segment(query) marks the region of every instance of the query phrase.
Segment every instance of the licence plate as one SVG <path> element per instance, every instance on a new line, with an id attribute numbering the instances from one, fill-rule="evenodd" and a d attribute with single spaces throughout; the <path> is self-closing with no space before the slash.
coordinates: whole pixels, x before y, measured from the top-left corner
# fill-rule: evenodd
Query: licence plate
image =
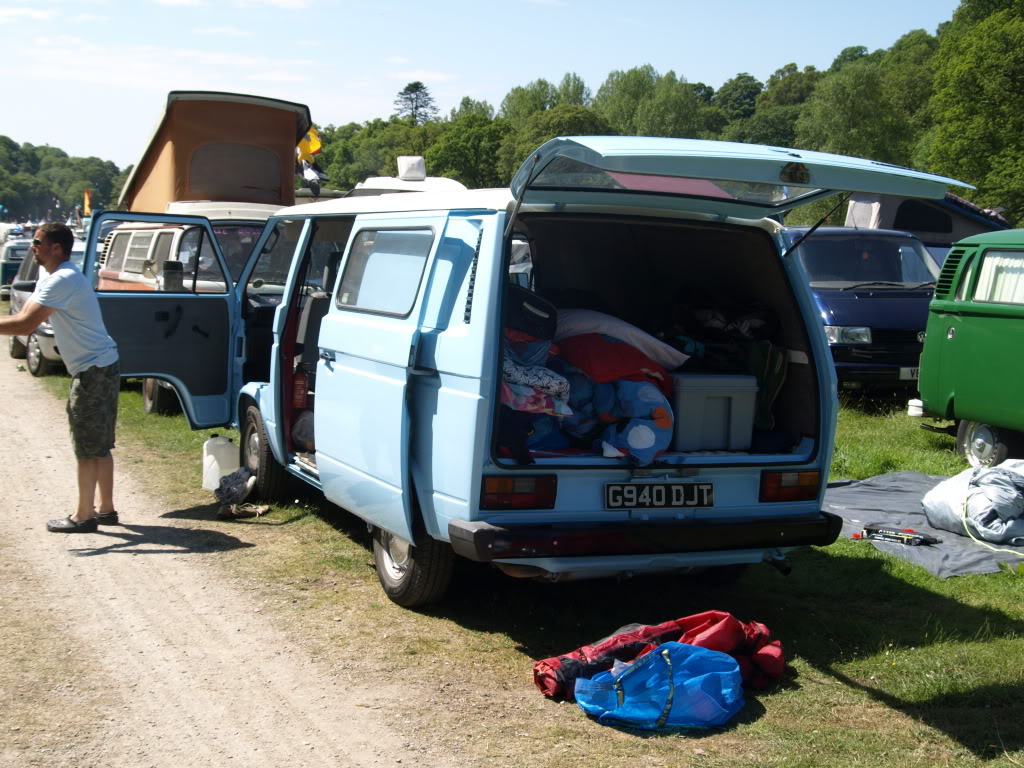
<path id="1" fill-rule="evenodd" d="M 900 380 L 919 380 L 919 367 L 901 367 L 899 371 L 899 376 Z"/>
<path id="2" fill-rule="evenodd" d="M 626 483 L 624 484 L 605 484 L 605 509 L 677 509 L 714 507 L 714 492 L 713 483 Z"/>

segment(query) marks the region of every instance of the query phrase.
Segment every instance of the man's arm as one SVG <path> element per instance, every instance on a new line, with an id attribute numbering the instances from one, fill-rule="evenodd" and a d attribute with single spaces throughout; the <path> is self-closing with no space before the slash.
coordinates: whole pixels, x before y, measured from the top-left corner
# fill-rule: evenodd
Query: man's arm
<path id="1" fill-rule="evenodd" d="M 35 331 L 41 323 L 45 322 L 55 310 L 51 307 L 45 306 L 34 301 L 30 300 L 22 308 L 18 314 L 6 317 L 0 317 L 0 334 L 7 335 L 28 335 Z"/>

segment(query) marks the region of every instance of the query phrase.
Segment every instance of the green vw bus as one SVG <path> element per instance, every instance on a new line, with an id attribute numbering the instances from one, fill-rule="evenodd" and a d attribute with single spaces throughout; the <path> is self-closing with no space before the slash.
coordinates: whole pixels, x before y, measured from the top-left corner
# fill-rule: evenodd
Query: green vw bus
<path id="1" fill-rule="evenodd" d="M 1024 389 L 1024 273 L 1024 228 L 973 235 L 954 244 L 943 265 L 930 306 L 920 370 L 920 393 L 924 412 L 933 417 L 955 420 L 956 449 L 974 466 L 995 466 L 1008 457 L 1024 457 Z"/>

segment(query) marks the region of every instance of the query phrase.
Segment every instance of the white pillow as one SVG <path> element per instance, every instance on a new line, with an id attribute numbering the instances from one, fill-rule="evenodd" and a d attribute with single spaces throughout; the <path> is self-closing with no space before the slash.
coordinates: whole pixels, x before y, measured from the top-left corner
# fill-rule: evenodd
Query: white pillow
<path id="1" fill-rule="evenodd" d="M 585 309 L 558 309 L 555 341 L 573 336 L 592 333 L 604 334 L 634 347 L 668 370 L 672 370 L 682 365 L 690 357 L 642 330 L 620 319 L 601 312 Z"/>

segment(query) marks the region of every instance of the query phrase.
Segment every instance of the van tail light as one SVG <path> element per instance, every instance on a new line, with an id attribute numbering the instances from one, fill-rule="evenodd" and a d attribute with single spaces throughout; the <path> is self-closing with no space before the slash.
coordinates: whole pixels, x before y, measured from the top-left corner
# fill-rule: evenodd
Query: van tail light
<path id="1" fill-rule="evenodd" d="M 481 509 L 549 509 L 554 508 L 557 490 L 557 476 L 491 476 L 484 478 Z"/>
<path id="2" fill-rule="evenodd" d="M 293 379 L 293 391 L 292 404 L 294 409 L 305 409 L 307 406 L 308 383 L 306 374 L 300 371 L 295 373 Z"/>
<path id="3" fill-rule="evenodd" d="M 766 471 L 761 474 L 760 502 L 783 502 L 812 500 L 817 498 L 820 485 L 820 471 L 785 472 L 779 471 Z"/>

